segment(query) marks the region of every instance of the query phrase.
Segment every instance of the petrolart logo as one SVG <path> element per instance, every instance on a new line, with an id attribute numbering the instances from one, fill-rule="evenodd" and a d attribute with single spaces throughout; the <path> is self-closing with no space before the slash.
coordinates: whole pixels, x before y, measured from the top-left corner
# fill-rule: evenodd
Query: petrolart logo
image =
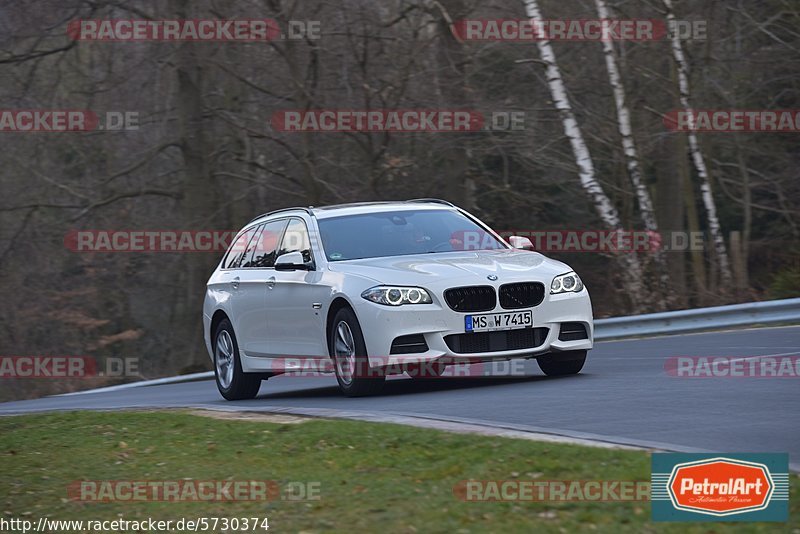
<path id="1" fill-rule="evenodd" d="M 652 505 L 654 521 L 787 521 L 789 488 L 788 454 L 652 454 Z"/>

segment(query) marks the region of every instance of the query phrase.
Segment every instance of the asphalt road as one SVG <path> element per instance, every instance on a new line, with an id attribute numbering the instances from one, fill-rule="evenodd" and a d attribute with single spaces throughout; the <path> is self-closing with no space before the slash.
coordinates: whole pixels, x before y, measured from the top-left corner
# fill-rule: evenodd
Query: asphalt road
<path id="1" fill-rule="evenodd" d="M 534 362 L 526 362 L 526 376 L 519 378 L 413 380 L 405 378 L 388 381 L 384 395 L 353 399 L 340 396 L 334 377 L 277 377 L 264 382 L 257 400 L 231 403 L 221 399 L 212 381 L 135 388 L 103 393 L 54 397 L 0 404 L 0 414 L 53 410 L 165 407 L 203 407 L 247 410 L 277 408 L 316 408 L 413 416 L 559 434 L 682 451 L 747 452 L 789 452 L 793 467 L 800 465 L 800 378 L 679 378 L 668 376 L 664 369 L 665 359 L 674 356 L 722 356 L 745 357 L 800 354 L 800 326 L 732 331 L 597 343 L 581 375 L 563 378 L 545 378 Z"/>

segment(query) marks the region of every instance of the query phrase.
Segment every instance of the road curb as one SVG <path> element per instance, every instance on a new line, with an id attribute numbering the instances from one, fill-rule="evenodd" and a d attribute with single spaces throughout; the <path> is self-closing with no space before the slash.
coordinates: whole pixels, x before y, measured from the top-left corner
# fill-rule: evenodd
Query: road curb
<path id="1" fill-rule="evenodd" d="M 195 373 L 191 374 L 134 382 L 111 386 L 56 395 L 53 397 L 71 396 L 86 395 L 84 394 L 111 392 L 134 388 L 174 384 L 206 380 L 214 378 L 214 371 Z"/>

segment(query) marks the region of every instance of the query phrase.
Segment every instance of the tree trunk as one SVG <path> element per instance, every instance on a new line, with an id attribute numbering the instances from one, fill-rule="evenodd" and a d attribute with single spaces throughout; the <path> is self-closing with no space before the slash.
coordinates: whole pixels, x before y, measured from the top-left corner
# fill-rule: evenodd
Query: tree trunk
<path id="1" fill-rule="evenodd" d="M 658 234 L 658 226 L 652 201 L 646 185 L 643 183 L 640 160 L 633 136 L 629 109 L 626 100 L 626 94 L 625 89 L 617 62 L 615 49 L 611 40 L 603 40 L 602 44 L 609 81 L 613 91 L 617 115 L 618 130 L 620 134 L 624 157 L 628 174 L 633 186 L 638 203 L 641 218 L 646 230 Z M 663 309 L 669 290 L 669 276 L 663 250 L 659 249 L 654 252 L 653 256 L 659 276 L 660 287 L 663 298 L 658 301 Z M 595 0 L 599 19 L 611 19 L 610 12 L 604 0 Z"/>
<path id="2" fill-rule="evenodd" d="M 694 120 L 690 103 L 689 68 L 683 50 L 680 37 L 676 32 L 672 32 L 671 41 L 673 56 L 677 65 L 681 107 L 689 114 L 689 127 L 688 138 L 690 154 L 700 180 L 700 188 L 710 234 L 714 245 L 716 263 L 721 275 L 723 285 L 725 285 L 727 290 L 732 282 L 732 273 L 724 239 L 717 214 L 716 206 L 713 196 L 708 171 L 694 129 Z M 668 24 L 668 28 L 674 28 L 676 19 L 673 11 L 672 0 L 662 0 L 665 7 Z"/>
<path id="3" fill-rule="evenodd" d="M 685 138 L 678 136 L 672 136 L 664 138 L 663 153 L 658 156 L 664 162 L 655 166 L 658 183 L 655 197 L 656 210 L 659 215 L 659 227 L 662 233 L 662 247 L 670 247 L 669 252 L 664 254 L 669 274 L 669 289 L 668 302 L 670 306 L 685 308 L 688 303 L 686 268 L 687 251 L 672 249 L 673 236 L 682 234 L 686 231 L 683 187 L 685 178 L 688 174 L 687 170 L 688 160 L 686 159 Z"/>
<path id="4" fill-rule="evenodd" d="M 468 66 L 471 59 L 463 43 L 455 37 L 453 22 L 466 16 L 467 10 L 463 0 L 442 0 L 437 3 L 442 17 L 439 26 L 442 44 L 439 48 L 438 60 L 440 73 L 439 82 L 440 107 L 456 108 L 469 109 L 466 87 Z M 469 139 L 474 133 L 451 133 L 447 138 L 448 143 L 441 154 L 444 161 L 442 168 L 447 199 L 469 211 L 473 210 L 475 206 L 473 181 L 469 174 L 469 152 L 468 147 Z"/>
<path id="5" fill-rule="evenodd" d="M 617 210 L 597 180 L 590 152 L 574 115 L 552 47 L 549 40 L 536 40 L 541 59 L 546 64 L 546 76 L 549 88 L 554 104 L 560 115 L 565 134 L 570 141 L 578 170 L 581 185 L 591 200 L 598 215 L 608 229 L 623 231 Z M 624 270 L 623 282 L 633 305 L 634 311 L 640 311 L 643 302 L 647 301 L 640 262 L 634 253 L 623 253 L 616 256 Z M 538 24 L 543 21 L 537 0 L 523 0 L 527 16 Z"/>
<path id="6" fill-rule="evenodd" d="M 685 157 L 686 151 L 686 142 L 684 137 L 680 137 L 679 150 L 679 168 L 683 176 L 683 193 L 687 219 L 687 225 L 691 242 L 691 236 L 700 233 L 700 227 L 694 193 L 687 161 Z M 690 254 L 693 277 L 697 298 L 696 304 L 703 306 L 709 304 L 709 296 L 706 271 L 703 250 L 690 249 Z"/>
<path id="7" fill-rule="evenodd" d="M 639 207 L 642 220 L 647 230 L 657 232 L 658 228 L 651 198 L 647 189 L 642 180 L 641 168 L 638 154 L 632 133 L 630 117 L 630 111 L 627 105 L 625 90 L 617 63 L 613 43 L 609 40 L 604 40 L 602 43 L 609 80 L 614 94 L 617 113 L 618 128 L 621 136 L 624 155 L 629 176 L 633 184 Z M 611 19 L 609 11 L 604 0 L 595 0 L 599 19 Z"/>
<path id="8" fill-rule="evenodd" d="M 748 170 L 739 138 L 736 137 L 737 164 L 740 174 L 742 182 L 741 186 L 744 217 L 741 242 L 740 287 L 745 292 L 749 286 L 749 272 L 748 268 L 749 258 L 749 247 L 752 228 L 752 193 L 750 185 L 750 174 Z"/>
<path id="9" fill-rule="evenodd" d="M 188 42 L 178 44 L 176 63 L 177 92 L 175 96 L 179 131 L 179 145 L 184 161 L 183 196 L 179 209 L 182 223 L 192 229 L 208 229 L 218 221 L 211 221 L 212 214 L 217 210 L 217 197 L 209 157 L 213 150 L 206 133 L 210 128 L 204 117 L 205 109 L 203 90 L 205 67 L 198 59 L 197 55 L 202 48 L 196 44 Z M 175 307 L 174 321 L 177 326 L 169 337 L 180 341 L 173 349 L 184 354 L 183 367 L 178 364 L 176 371 L 207 362 L 202 335 L 201 313 L 206 281 L 213 267 L 213 257 L 197 254 L 186 254 L 183 260 L 184 270 L 178 276 L 180 290 Z M 187 0 L 175 0 L 176 12 L 180 18 L 188 18 Z"/>

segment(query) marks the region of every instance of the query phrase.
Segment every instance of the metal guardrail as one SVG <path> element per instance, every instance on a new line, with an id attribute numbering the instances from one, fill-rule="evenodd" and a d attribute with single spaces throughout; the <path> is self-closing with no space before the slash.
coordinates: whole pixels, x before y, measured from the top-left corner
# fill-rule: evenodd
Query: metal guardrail
<path id="1" fill-rule="evenodd" d="M 759 302 L 648 314 L 595 320 L 594 338 L 599 340 L 651 335 L 663 335 L 685 333 L 733 327 L 785 323 L 800 323 L 800 298 Z"/>
<path id="2" fill-rule="evenodd" d="M 183 375 L 146 380 L 93 389 L 61 394 L 54 396 L 73 396 L 82 395 L 90 393 L 97 393 L 117 391 L 147 386 L 166 385 L 214 379 L 215 373 L 212 371 L 203 372 Z"/>

